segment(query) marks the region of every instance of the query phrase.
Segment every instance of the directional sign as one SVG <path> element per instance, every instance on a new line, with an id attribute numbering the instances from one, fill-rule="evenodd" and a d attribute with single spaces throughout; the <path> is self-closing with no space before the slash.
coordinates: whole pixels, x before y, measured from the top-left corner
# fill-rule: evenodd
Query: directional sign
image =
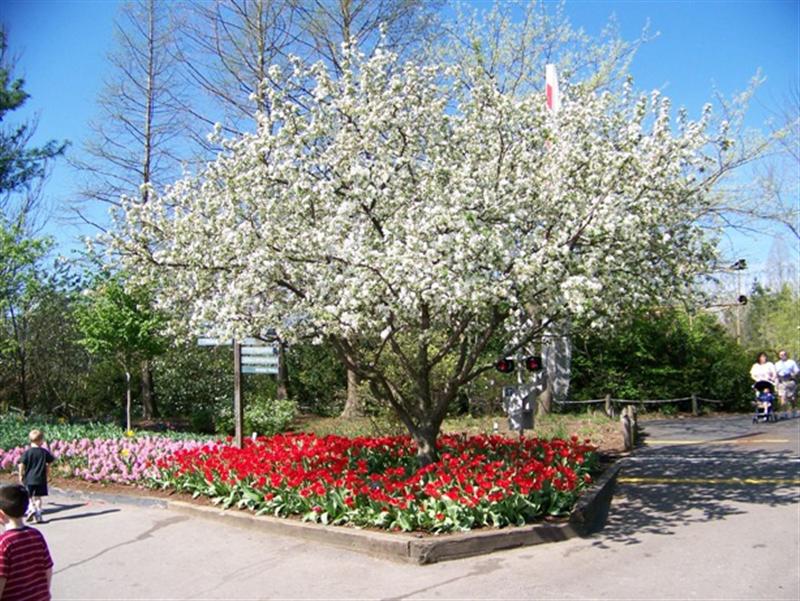
<path id="1" fill-rule="evenodd" d="M 277 356 L 279 351 L 277 347 L 271 346 L 243 346 L 241 350 L 243 356 L 262 355 L 270 355 Z"/>
<path id="2" fill-rule="evenodd" d="M 232 344 L 232 339 L 223 339 L 212 337 L 199 337 L 197 342 L 199 346 L 228 346 Z M 261 346 L 272 345 L 272 343 L 257 338 L 249 337 L 239 341 L 241 345 L 254 347 L 255 346 Z"/>
<path id="3" fill-rule="evenodd" d="M 243 365 L 241 369 L 242 373 L 253 374 L 271 374 L 276 375 L 278 372 L 278 365 Z"/>
<path id="4" fill-rule="evenodd" d="M 274 356 L 247 356 L 243 355 L 241 359 L 243 365 L 273 365 L 277 366 L 279 362 L 278 357 Z"/>

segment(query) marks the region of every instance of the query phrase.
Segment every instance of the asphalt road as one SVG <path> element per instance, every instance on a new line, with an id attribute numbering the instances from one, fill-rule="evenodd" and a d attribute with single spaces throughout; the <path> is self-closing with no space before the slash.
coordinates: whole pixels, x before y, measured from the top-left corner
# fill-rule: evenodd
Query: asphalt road
<path id="1" fill-rule="evenodd" d="M 54 599 L 794 599 L 800 599 L 800 419 L 754 426 L 746 416 L 645 423 L 648 447 L 638 451 L 623 470 L 607 526 L 595 536 L 426 566 L 402 564 L 318 544 L 249 531 L 140 504 L 104 502 L 54 494 L 48 499 L 44 531 L 56 563 L 53 584 Z"/>

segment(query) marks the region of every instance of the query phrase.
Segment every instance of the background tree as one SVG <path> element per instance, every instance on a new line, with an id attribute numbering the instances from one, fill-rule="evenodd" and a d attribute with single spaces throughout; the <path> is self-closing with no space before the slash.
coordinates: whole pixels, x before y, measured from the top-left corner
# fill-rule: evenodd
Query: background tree
<path id="1" fill-rule="evenodd" d="M 9 115 L 24 105 L 29 96 L 24 89 L 24 80 L 13 75 L 14 61 L 9 57 L 6 30 L 0 26 L 0 146 L 0 327 L 0 354 L 4 359 L 3 364 L 12 368 L 0 375 L 11 379 L 22 411 L 27 412 L 30 408 L 30 367 L 29 344 L 31 336 L 30 323 L 31 314 L 37 304 L 40 291 L 45 287 L 44 260 L 53 243 L 49 239 L 33 236 L 34 211 L 40 198 L 40 186 L 46 175 L 49 162 L 63 153 L 67 143 L 51 141 L 40 147 L 33 147 L 30 143 L 36 128 L 36 119 L 15 125 L 9 125 Z"/>
<path id="2" fill-rule="evenodd" d="M 641 311 L 627 318 L 611 337 L 601 332 L 586 331 L 574 337 L 574 356 L 573 391 L 576 399 L 599 399 L 610 393 L 613 397 L 633 400 L 683 398 L 695 394 L 708 398 L 726 401 L 730 407 L 748 408 L 751 398 L 749 374 L 750 358 L 713 315 L 706 313 L 692 315 L 680 309 L 660 308 Z"/>
<path id="3" fill-rule="evenodd" d="M 30 368 L 28 345 L 30 334 L 29 320 L 44 282 L 43 259 L 52 244 L 48 239 L 29 238 L 23 232 L 21 226 L 10 224 L 0 217 L 0 300 L 0 315 L 2 319 L 3 331 L 0 340 L 0 355 L 10 360 L 13 365 L 13 377 L 17 388 L 21 411 L 29 412 L 29 390 Z"/>
<path id="4" fill-rule="evenodd" d="M 77 309 L 77 320 L 82 337 L 81 342 L 89 352 L 97 355 L 114 357 L 125 373 L 126 386 L 125 409 L 127 430 L 131 430 L 131 368 L 142 361 L 152 359 L 165 349 L 165 340 L 160 334 L 164 319 L 150 308 L 150 296 L 143 290 L 127 293 L 119 276 L 101 279 L 87 294 L 87 300 Z"/>
<path id="5" fill-rule="evenodd" d="M 351 46 L 367 56 L 371 56 L 379 46 L 407 60 L 422 56 L 442 32 L 440 10 L 444 4 L 443 0 L 313 0 L 296 3 L 298 32 L 296 36 L 296 47 L 303 58 L 309 62 L 323 59 L 335 73 L 342 74 L 345 46 Z"/>
<path id="6" fill-rule="evenodd" d="M 515 95 L 545 90 L 544 67 L 547 63 L 556 64 L 563 85 L 577 84 L 585 91 L 620 90 L 629 75 L 629 67 L 639 48 L 652 38 L 645 27 L 639 38 L 629 41 L 622 40 L 616 20 L 611 18 L 601 33 L 594 37 L 572 26 L 566 14 L 564 1 L 555 3 L 535 2 L 518 3 L 496 0 L 487 8 L 474 8 L 468 3 L 457 5 L 455 17 L 442 21 L 445 35 L 438 37 L 435 52 L 447 62 L 458 66 L 459 77 L 468 82 L 476 78 L 491 78 L 502 92 Z"/>
<path id="7" fill-rule="evenodd" d="M 175 46 L 177 34 L 181 26 L 180 15 L 174 4 L 160 0 L 135 0 L 124 5 L 116 22 L 116 48 L 108 57 L 110 70 L 97 101 L 99 115 L 90 125 L 91 134 L 84 143 L 81 155 L 72 162 L 85 176 L 80 202 L 74 208 L 82 220 L 102 229 L 106 224 L 96 218 L 98 203 L 117 207 L 123 194 L 145 204 L 153 190 L 178 177 L 182 170 L 182 157 L 188 155 L 186 144 L 188 115 L 185 110 L 188 105 Z M 147 418 L 157 413 L 152 368 L 146 358 L 141 366 L 141 391 Z"/>
<path id="8" fill-rule="evenodd" d="M 756 354 L 763 351 L 767 352 L 771 360 L 775 360 L 778 351 L 784 349 L 794 358 L 800 357 L 800 292 L 787 282 L 777 290 L 772 290 L 756 283 L 751 291 L 744 320 L 743 335 L 743 345 L 752 354 L 751 363 L 755 361 Z"/>

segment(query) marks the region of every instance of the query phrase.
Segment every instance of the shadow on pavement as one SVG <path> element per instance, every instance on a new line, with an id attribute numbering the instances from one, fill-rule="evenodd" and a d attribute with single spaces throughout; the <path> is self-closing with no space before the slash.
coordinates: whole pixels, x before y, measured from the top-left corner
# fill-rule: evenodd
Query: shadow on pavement
<path id="1" fill-rule="evenodd" d="M 79 508 L 85 506 L 85 503 L 66 504 L 60 503 L 48 503 L 48 506 L 42 510 L 42 514 L 46 516 L 61 512 Z"/>
<path id="2" fill-rule="evenodd" d="M 106 510 L 81 513 L 51 518 L 46 518 L 46 512 L 43 512 L 43 516 L 47 519 L 42 523 L 48 523 L 58 521 L 62 521 L 80 519 L 99 516 L 107 514 L 120 512 L 120 509 L 106 509 Z"/>
<path id="3" fill-rule="evenodd" d="M 694 445 L 690 446 L 670 446 L 644 449 L 642 453 L 625 460 L 607 523 L 593 544 L 602 548 L 609 542 L 628 545 L 640 543 L 642 533 L 672 535 L 678 527 L 693 523 L 713 521 L 748 512 L 739 504 L 754 504 L 771 507 L 795 505 L 800 501 L 800 459 L 795 452 L 787 450 L 769 450 L 728 445 Z M 728 438 L 749 438 L 745 435 Z"/>

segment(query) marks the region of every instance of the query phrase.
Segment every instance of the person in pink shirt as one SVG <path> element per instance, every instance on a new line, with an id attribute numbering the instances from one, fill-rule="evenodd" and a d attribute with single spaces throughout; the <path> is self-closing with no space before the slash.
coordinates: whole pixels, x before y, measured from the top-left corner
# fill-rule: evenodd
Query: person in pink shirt
<path id="1" fill-rule="evenodd" d="M 768 361 L 767 353 L 761 352 L 758 356 L 756 361 L 751 368 L 750 375 L 754 382 L 764 381 L 769 382 L 774 385 L 777 385 L 778 381 L 777 371 L 774 364 Z"/>

